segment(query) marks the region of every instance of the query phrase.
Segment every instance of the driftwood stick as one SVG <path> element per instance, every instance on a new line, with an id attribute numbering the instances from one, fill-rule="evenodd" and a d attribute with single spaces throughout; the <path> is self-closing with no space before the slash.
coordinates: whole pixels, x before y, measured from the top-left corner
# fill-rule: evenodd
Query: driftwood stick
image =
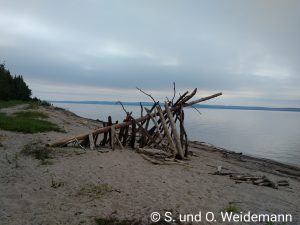
<path id="1" fill-rule="evenodd" d="M 142 133 L 140 138 L 138 142 L 139 142 L 139 148 L 143 148 L 145 145 L 146 139 L 146 135 L 143 134 L 141 129 L 140 128 L 141 133 Z"/>
<path id="2" fill-rule="evenodd" d="M 141 89 L 137 87 L 136 86 L 137 90 L 138 90 L 152 99 L 155 104 L 156 102 L 156 100 L 152 97 L 153 96 L 147 93 Z"/>
<path id="3" fill-rule="evenodd" d="M 75 138 L 78 140 L 82 140 L 86 138 L 87 137 L 89 133 L 84 133 L 86 134 L 83 134 L 60 140 L 52 143 L 49 143 L 45 146 L 51 147 L 55 147 L 62 146 L 66 143 L 69 143 L 71 140 L 71 142 L 75 140 Z M 213 95 L 202 98 L 192 101 L 191 102 L 182 104 L 183 107 L 186 107 L 205 101 L 219 96 L 223 94 L 222 93 L 218 93 Z M 93 134 L 99 134 L 104 133 L 110 131 L 110 126 L 106 126 L 95 130 L 94 129 Z M 132 121 L 128 121 L 126 122 L 120 123 L 115 126 L 115 129 L 118 129 L 123 127 L 127 127 L 132 124 Z M 150 118 L 149 114 L 144 116 L 136 119 L 137 122 L 141 122 Z M 172 111 L 177 111 L 182 106 L 178 105 L 170 109 Z M 158 116 L 159 112 L 155 113 L 152 113 L 152 116 Z M 166 112 L 161 110 L 162 116 L 163 118 L 163 113 Z"/>
<path id="4" fill-rule="evenodd" d="M 87 134 L 84 139 L 81 140 L 81 145 L 86 146 L 90 145 L 89 144 L 89 134 Z"/>
<path id="5" fill-rule="evenodd" d="M 151 136 L 145 128 L 141 127 L 141 126 L 138 122 L 137 124 L 140 128 L 140 129 L 143 134 L 144 135 L 149 139 L 147 140 L 146 139 L 146 144 L 148 145 L 152 145 L 150 144 L 154 143 L 154 147 L 157 146 L 155 138 Z M 147 143 L 148 140 L 151 142 Z"/>
<path id="6" fill-rule="evenodd" d="M 94 145 L 97 146 L 97 142 L 99 137 L 99 134 L 93 135 L 94 137 Z"/>
<path id="7" fill-rule="evenodd" d="M 147 142 L 147 137 L 145 136 L 148 136 L 142 133 L 142 135 L 139 141 L 139 147 L 141 148 L 145 146 Z M 138 123 L 137 123 L 139 126 L 139 129 L 143 132 L 144 129 L 148 134 L 148 130 L 147 132 L 149 124 L 149 118 L 146 122 L 145 128 L 143 128 L 143 124 L 139 125 L 140 124 Z"/>
<path id="8" fill-rule="evenodd" d="M 174 157 L 176 154 L 176 147 L 170 134 L 167 127 L 165 119 L 163 115 L 163 113 L 160 107 L 161 106 L 158 106 L 156 107 L 160 117 L 161 121 L 162 125 L 163 123 L 164 132 L 167 137 L 168 141 L 170 145 L 171 151 Z"/>
<path id="9" fill-rule="evenodd" d="M 74 141 L 75 139 L 75 141 L 79 146 L 80 147 L 86 151 L 86 149 L 81 145 L 79 141 L 75 138 Z"/>
<path id="10" fill-rule="evenodd" d="M 188 147 L 189 145 L 188 144 L 189 140 L 188 142 L 188 137 L 184 127 L 183 126 L 184 139 L 185 143 L 184 141 L 185 153 L 185 157 L 189 156 L 188 155 Z"/>
<path id="11" fill-rule="evenodd" d="M 182 99 L 179 103 L 179 104 L 183 104 L 190 100 L 190 99 L 194 97 L 194 96 L 197 92 L 197 88 L 196 87 L 190 95 L 188 95 Z"/>
<path id="12" fill-rule="evenodd" d="M 135 148 L 136 134 L 136 121 L 134 120 L 132 120 L 132 129 L 131 136 L 130 145 L 133 150 Z"/>
<path id="13" fill-rule="evenodd" d="M 129 128 L 127 125 L 125 128 L 124 126 L 124 130 L 123 143 L 122 141 L 123 146 L 126 146 L 128 136 Z"/>
<path id="14" fill-rule="evenodd" d="M 179 112 L 179 116 L 177 113 L 176 115 L 176 119 L 178 119 L 180 123 L 180 140 L 182 148 L 184 147 L 184 156 L 187 157 L 188 155 L 188 139 L 187 134 L 185 130 L 184 123 L 184 112 L 182 108 L 181 108 Z M 176 120 L 175 121 L 176 123 Z"/>
<path id="15" fill-rule="evenodd" d="M 100 143 L 101 146 L 105 146 L 105 145 L 107 142 L 107 136 L 108 132 L 104 132 L 102 141 Z M 107 123 L 104 122 L 103 125 L 105 128 L 107 125 Z"/>
<path id="16" fill-rule="evenodd" d="M 95 147 L 93 135 L 91 132 L 89 135 L 89 137 L 90 149 L 93 150 L 95 149 Z"/>
<path id="17" fill-rule="evenodd" d="M 160 132 L 158 123 L 155 117 L 152 116 L 150 110 L 146 108 L 145 109 L 147 113 L 150 117 L 152 121 L 153 122 L 159 136 L 162 141 L 163 138 Z"/>
<path id="18" fill-rule="evenodd" d="M 144 128 L 147 132 L 148 134 L 148 129 L 150 121 L 150 117 L 146 122 L 145 128 Z M 144 140 L 144 144 L 146 144 L 148 142 L 149 138 L 148 137 L 148 141 L 147 139 Z"/>
<path id="19" fill-rule="evenodd" d="M 118 136 L 119 141 L 121 141 L 123 137 L 124 133 L 124 127 L 120 128 L 120 130 Z"/>
<path id="20" fill-rule="evenodd" d="M 115 138 L 117 142 L 121 149 L 122 151 L 124 148 L 119 138 L 118 137 L 118 136 L 115 132 Z"/>
<path id="21" fill-rule="evenodd" d="M 183 112 L 182 107 L 179 112 L 179 116 L 180 130 L 180 140 L 182 148 L 183 148 L 184 142 L 183 143 L 184 139 L 183 141 L 184 135 L 183 131 L 184 127 L 183 114 Z M 177 116 L 176 118 L 178 118 Z"/>
<path id="22" fill-rule="evenodd" d="M 184 158 L 184 156 L 180 141 L 180 138 L 177 131 L 176 125 L 174 119 L 167 102 L 165 102 L 165 107 L 167 114 L 169 118 L 170 123 L 173 134 L 173 140 L 174 140 L 177 152 L 177 153 L 182 160 Z"/>
<path id="23" fill-rule="evenodd" d="M 175 82 L 173 82 L 173 96 L 171 102 L 173 106 L 174 99 L 176 95 L 176 89 Z"/>
<path id="24" fill-rule="evenodd" d="M 121 105 L 123 110 L 126 114 L 127 116 L 129 113 L 125 108 L 122 102 L 121 101 L 117 101 L 116 104 L 120 104 Z"/>
<path id="25" fill-rule="evenodd" d="M 112 120 L 111 116 L 108 116 L 108 127 L 110 128 L 109 131 L 109 142 L 112 149 L 112 138 L 113 140 L 112 133 L 112 129 L 111 128 L 112 124 Z"/>
<path id="26" fill-rule="evenodd" d="M 110 136 L 111 134 L 110 141 L 112 150 L 115 150 L 115 135 L 116 137 L 115 130 L 115 125 L 112 125 L 111 127 Z"/>
<path id="27" fill-rule="evenodd" d="M 124 128 L 123 135 L 123 140 L 122 142 L 123 146 L 126 146 L 129 133 L 129 125 L 127 126 L 122 127 Z M 125 117 L 124 123 L 126 123 L 130 121 L 130 118 L 132 113 L 128 113 L 130 114 L 127 114 L 126 119 Z"/>
<path id="28" fill-rule="evenodd" d="M 139 117 L 143 117 L 143 107 L 141 102 L 140 101 L 141 114 L 141 116 Z"/>
<path id="29" fill-rule="evenodd" d="M 158 103 L 159 102 L 155 102 L 152 106 L 150 110 L 151 114 L 152 112 L 155 108 Z M 141 121 L 142 126 L 147 120 L 143 120 L 145 121 Z"/>
<path id="30" fill-rule="evenodd" d="M 174 106 L 178 105 L 179 102 L 180 104 L 180 101 L 190 92 L 186 91 L 183 95 L 180 96 L 174 104 Z"/>
<path id="31" fill-rule="evenodd" d="M 142 134 L 142 138 L 144 136 L 151 140 L 151 143 L 156 143 L 154 138 L 150 135 L 146 129 L 144 128 L 143 127 L 140 123 L 135 121 L 135 123 L 139 128 Z M 130 118 L 133 120 L 134 120 L 134 118 Z"/>

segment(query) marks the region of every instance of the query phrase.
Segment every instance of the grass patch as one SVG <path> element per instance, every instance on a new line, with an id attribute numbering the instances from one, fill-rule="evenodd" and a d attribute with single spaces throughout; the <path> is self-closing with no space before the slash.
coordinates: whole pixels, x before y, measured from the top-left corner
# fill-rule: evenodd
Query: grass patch
<path id="1" fill-rule="evenodd" d="M 43 100 L 37 100 L 33 99 L 33 100 L 24 101 L 20 100 L 7 100 L 9 101 L 0 100 L 0 109 L 3 108 L 8 108 L 23 104 L 28 104 L 28 106 L 24 109 L 36 109 L 40 106 L 51 106 L 51 103 L 48 102 Z"/>
<path id="2" fill-rule="evenodd" d="M 53 151 L 51 148 L 47 148 L 42 146 L 37 145 L 40 143 L 36 143 L 32 142 L 32 143 L 25 145 L 21 152 L 24 155 L 28 156 L 32 156 L 36 159 L 44 161 L 45 160 L 54 158 L 51 155 Z"/>
<path id="3" fill-rule="evenodd" d="M 109 192 L 111 192 L 115 191 L 111 186 L 106 183 L 102 183 L 104 184 L 97 184 L 99 185 L 94 184 L 90 184 L 86 185 L 82 188 L 80 190 L 78 193 L 78 195 L 84 195 L 93 198 L 99 198 L 105 194 Z"/>
<path id="4" fill-rule="evenodd" d="M 47 106 L 45 107 L 51 106 L 51 103 L 47 102 L 48 101 L 37 100 L 33 100 L 29 102 L 27 103 L 29 103 L 27 107 L 25 108 L 28 109 L 38 109 L 40 105 L 41 106 Z"/>
<path id="5" fill-rule="evenodd" d="M 27 110 L 30 109 L 28 110 L 33 109 L 38 109 L 39 108 L 39 104 L 36 102 L 29 102 L 29 103 L 25 109 Z"/>
<path id="6" fill-rule="evenodd" d="M 42 146 L 40 141 L 37 142 L 33 142 L 29 144 L 25 145 L 21 152 L 23 155 L 27 156 L 31 156 L 41 161 L 41 165 L 53 165 L 53 162 L 50 160 L 53 159 L 53 151 L 51 148 L 47 148 L 43 146 Z"/>
<path id="7" fill-rule="evenodd" d="M 64 183 L 62 182 L 55 181 L 52 177 L 51 183 L 51 187 L 56 189 L 56 188 L 64 186 Z"/>
<path id="8" fill-rule="evenodd" d="M 32 111 L 24 111 L 20 112 L 17 112 L 13 114 L 18 117 L 34 118 L 41 118 L 46 119 L 44 118 L 49 118 L 49 116 L 42 112 Z"/>
<path id="9" fill-rule="evenodd" d="M 61 128 L 57 126 L 57 125 L 45 120 L 39 118 L 45 118 L 48 116 L 44 114 L 39 112 L 18 112 L 20 113 L 16 113 L 13 115 L 8 115 L 4 113 L 0 113 L 0 128 L 6 130 L 20 132 L 27 133 L 31 133 L 44 132 L 51 131 L 64 132 Z"/>
<path id="10" fill-rule="evenodd" d="M 14 153 L 16 154 L 14 155 L 13 160 L 15 164 L 15 168 L 19 168 L 19 163 L 18 162 L 19 158 L 19 154 L 18 153 Z"/>
<path id="11" fill-rule="evenodd" d="M 0 108 L 6 108 L 13 107 L 17 105 L 29 103 L 26 101 L 16 100 L 12 100 L 6 101 L 0 100 Z"/>
<path id="12" fill-rule="evenodd" d="M 232 212 L 233 213 L 239 213 L 241 210 L 233 203 L 229 203 L 229 205 L 222 211 L 230 213 Z"/>

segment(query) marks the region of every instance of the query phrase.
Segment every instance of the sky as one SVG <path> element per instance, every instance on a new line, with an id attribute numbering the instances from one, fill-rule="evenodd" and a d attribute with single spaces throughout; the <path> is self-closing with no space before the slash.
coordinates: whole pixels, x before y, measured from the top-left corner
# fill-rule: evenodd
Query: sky
<path id="1" fill-rule="evenodd" d="M 0 61 L 4 62 L 12 74 L 22 74 L 25 80 L 33 91 L 33 95 L 46 100 L 78 100 L 141 101 L 150 100 L 134 88 L 140 87 L 162 101 L 173 94 L 173 82 L 176 82 L 177 95 L 198 87 L 197 98 L 220 92 L 224 95 L 209 102 L 213 104 L 232 105 L 247 105 L 287 107 L 300 107 L 300 43 L 300 0 L 229 0 L 225 1 L 211 0 L 204 1 L 196 0 L 175 0 L 129 1 L 67 0 L 63 1 L 51 0 L 0 0 Z"/>

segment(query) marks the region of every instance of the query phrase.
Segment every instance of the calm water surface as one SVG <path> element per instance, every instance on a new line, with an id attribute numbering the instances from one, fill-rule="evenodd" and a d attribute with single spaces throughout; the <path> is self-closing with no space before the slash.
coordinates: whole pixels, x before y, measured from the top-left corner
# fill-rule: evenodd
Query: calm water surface
<path id="1" fill-rule="evenodd" d="M 194 140 L 203 141 L 219 147 L 238 152 L 242 152 L 249 155 L 270 159 L 289 164 L 300 166 L 300 113 L 294 112 L 261 111 L 208 109 L 200 109 L 201 115 L 191 108 L 185 109 L 185 123 L 189 139 Z M 125 114 L 120 105 L 75 104 L 73 103 L 54 103 L 54 105 L 67 109 L 81 116 L 94 119 L 98 119 L 107 121 L 107 118 L 110 114 L 114 120 L 123 121 Z M 140 117 L 140 108 L 136 106 L 126 106 L 127 111 L 133 111 L 133 116 Z"/>

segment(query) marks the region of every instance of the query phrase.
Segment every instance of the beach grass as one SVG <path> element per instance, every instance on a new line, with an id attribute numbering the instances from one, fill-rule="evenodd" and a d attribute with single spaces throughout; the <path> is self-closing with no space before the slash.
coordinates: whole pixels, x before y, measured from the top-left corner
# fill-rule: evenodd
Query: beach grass
<path id="1" fill-rule="evenodd" d="M 17 112 L 13 114 L 19 117 L 35 118 L 41 118 L 45 119 L 50 117 L 46 114 L 42 112 L 32 111 L 20 111 L 22 112 Z"/>
<path id="2" fill-rule="evenodd" d="M 50 106 L 51 104 L 49 102 L 41 100 L 30 100 L 26 101 L 22 100 L 11 100 L 3 101 L 5 100 L 0 100 L 0 109 L 3 108 L 8 108 L 13 107 L 18 105 L 27 104 L 26 110 L 27 109 L 36 109 L 40 106 Z"/>
<path id="3" fill-rule="evenodd" d="M 240 211 L 240 209 L 233 203 L 229 203 L 227 207 L 222 211 L 230 213 L 232 212 L 233 213 L 239 213 Z"/>
<path id="4" fill-rule="evenodd" d="M 41 161 L 41 165 L 51 165 L 54 163 L 51 161 L 53 158 L 53 151 L 51 148 L 47 148 L 43 146 L 42 147 L 42 143 L 39 139 L 37 142 L 31 142 L 28 144 L 24 145 L 23 149 L 21 151 L 22 154 L 26 156 L 32 156 L 36 159 L 40 160 Z"/>
<path id="5" fill-rule="evenodd" d="M 78 193 L 78 195 L 83 195 L 88 196 L 94 198 L 99 198 L 106 194 L 107 193 L 114 191 L 110 185 L 106 183 L 102 183 L 104 184 L 89 184 L 84 186 Z"/>
<path id="6" fill-rule="evenodd" d="M 3 101 L 5 100 L 0 100 L 0 109 L 3 108 L 8 108 L 16 106 L 22 104 L 24 104 L 29 103 L 27 101 L 15 100 Z"/>
<path id="7" fill-rule="evenodd" d="M 28 107 L 27 105 L 26 109 L 38 109 L 40 105 L 41 106 L 47 106 L 45 107 L 50 106 L 52 105 L 48 102 L 43 100 L 36 100 L 34 101 L 30 101 L 26 103 L 28 103 Z"/>
<path id="8" fill-rule="evenodd" d="M 43 147 L 38 145 L 34 143 L 30 143 L 26 145 L 25 145 L 21 152 L 24 155 L 28 156 L 30 155 L 39 160 L 43 160 L 41 161 L 48 159 L 52 159 L 51 152 L 52 154 L 52 149 Z"/>
<path id="9" fill-rule="evenodd" d="M 44 132 L 51 131 L 64 132 L 60 127 L 53 123 L 49 121 L 44 120 L 44 118 L 47 118 L 47 115 L 39 112 L 19 112 L 12 115 L 8 115 L 5 113 L 0 113 L 0 129 L 19 132 L 27 133 L 31 133 Z"/>

